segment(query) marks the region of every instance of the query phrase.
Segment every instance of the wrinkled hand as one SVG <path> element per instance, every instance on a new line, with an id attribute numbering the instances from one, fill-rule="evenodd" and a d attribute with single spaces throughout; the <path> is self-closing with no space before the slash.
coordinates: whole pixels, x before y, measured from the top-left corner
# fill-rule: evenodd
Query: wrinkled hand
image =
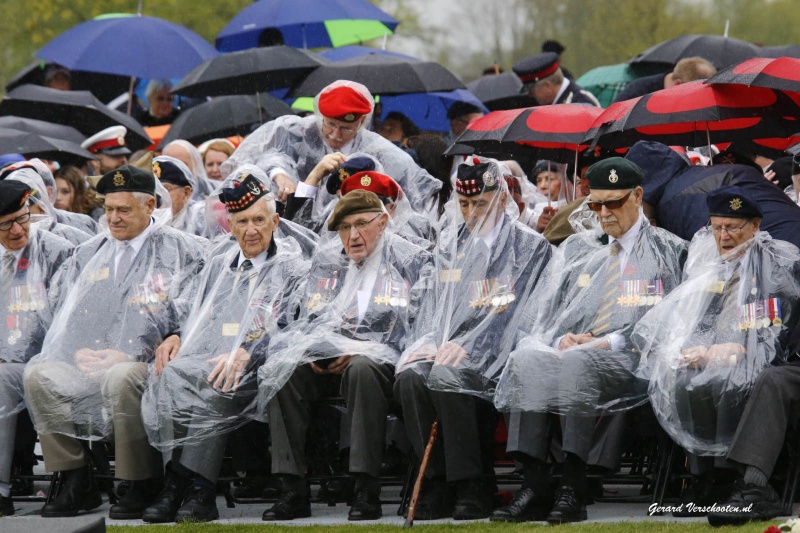
<path id="1" fill-rule="evenodd" d="M 180 337 L 177 335 L 171 335 L 159 345 L 155 352 L 155 366 L 156 374 L 159 376 L 167 364 L 177 356 L 181 343 Z"/>
<path id="2" fill-rule="evenodd" d="M 277 197 L 278 200 L 285 203 L 287 199 L 289 194 L 293 194 L 296 190 L 297 186 L 289 177 L 284 174 L 278 174 L 273 177 L 274 182 L 278 187 L 279 191 Z"/>
<path id="3" fill-rule="evenodd" d="M 553 218 L 557 211 L 554 207 L 545 207 L 540 216 L 537 222 L 536 230 L 540 233 L 542 233 Z"/>
<path id="4" fill-rule="evenodd" d="M 324 176 L 333 172 L 339 168 L 346 160 L 346 156 L 340 152 L 333 152 L 335 153 L 325 155 L 309 174 L 305 182 L 307 185 L 317 187 Z"/>
<path id="5" fill-rule="evenodd" d="M 587 344 L 585 343 L 591 342 L 595 339 L 591 333 L 577 334 L 572 333 L 568 333 L 564 335 L 559 343 L 559 349 L 563 351 L 578 345 Z"/>
<path id="6" fill-rule="evenodd" d="M 458 367 L 461 363 L 469 354 L 462 346 L 454 342 L 446 342 L 440 349 L 436 355 L 434 366 L 449 366 L 454 368 Z"/>
<path id="7" fill-rule="evenodd" d="M 704 346 L 694 346 L 681 351 L 684 363 L 691 369 L 702 368 L 706 363 L 706 354 L 709 349 Z"/>
<path id="8" fill-rule="evenodd" d="M 240 347 L 231 359 L 230 353 L 223 353 L 214 358 L 210 359 L 207 363 L 215 365 L 208 376 L 207 381 L 212 384 L 213 388 L 222 392 L 235 392 L 238 388 L 240 381 L 245 369 L 251 360 L 251 356 L 247 351 Z"/>
<path id="9" fill-rule="evenodd" d="M 77 351 L 75 355 L 75 362 L 78 369 L 91 379 L 96 379 L 100 377 L 110 368 L 118 363 L 128 361 L 130 357 L 125 353 L 114 349 L 93 350 L 84 348 Z"/>
<path id="10" fill-rule="evenodd" d="M 344 355 L 337 358 L 325 368 L 320 367 L 313 362 L 309 363 L 313 371 L 317 374 L 337 374 L 341 376 L 353 357 L 352 355 Z"/>

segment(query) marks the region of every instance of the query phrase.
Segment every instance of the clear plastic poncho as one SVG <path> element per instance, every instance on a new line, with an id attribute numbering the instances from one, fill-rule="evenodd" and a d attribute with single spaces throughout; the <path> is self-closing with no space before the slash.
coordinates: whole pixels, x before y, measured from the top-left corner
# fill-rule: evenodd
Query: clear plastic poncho
<path id="1" fill-rule="evenodd" d="M 195 200 L 191 197 L 178 213 L 173 213 L 170 220 L 165 225 L 193 235 L 201 236 L 205 234 L 205 203 L 201 200 Z M 193 191 L 198 187 L 197 179 L 183 162 L 173 157 L 161 155 L 153 158 L 153 163 L 168 162 L 173 164 L 182 172 Z"/>
<path id="2" fill-rule="evenodd" d="M 186 445 L 199 445 L 206 439 L 222 435 L 249 421 L 254 412 L 257 384 L 256 371 L 266 357 L 269 338 L 291 318 L 286 315 L 289 297 L 308 271 L 309 261 L 303 258 L 298 244 L 292 239 L 273 240 L 266 262 L 246 272 L 237 269 L 240 251 L 238 246 L 211 260 L 190 292 L 194 298 L 185 326 L 180 330 L 181 346 L 177 357 L 168 363 L 160 375 L 156 375 L 154 365 L 150 369 L 149 385 L 143 396 L 142 410 L 145 426 L 151 444 L 163 451 Z M 235 390 L 223 381 L 215 387 L 209 380 L 212 370 L 218 367 L 235 367 L 241 360 L 242 374 Z"/>
<path id="3" fill-rule="evenodd" d="M 765 232 L 758 232 L 754 238 L 720 257 L 713 235 L 705 227 L 695 235 L 690 246 L 686 269 L 687 279 L 638 322 L 633 333 L 633 341 L 641 351 L 640 375 L 649 381 L 649 397 L 658 420 L 673 440 L 692 453 L 700 455 L 725 455 L 731 443 L 752 387 L 759 373 L 772 364 L 780 364 L 788 356 L 784 352 L 788 332 L 797 322 L 798 304 L 800 300 L 800 253 L 794 245 L 773 239 Z"/>
<path id="4" fill-rule="evenodd" d="M 500 188 L 475 197 L 488 202 L 482 213 L 471 216 L 466 224 L 458 202 L 461 197 L 454 193 L 446 207 L 445 225 L 441 228 L 434 252 L 436 276 L 427 280 L 426 292 L 411 335 L 397 367 L 397 372 L 416 371 L 428 376 L 429 388 L 471 394 L 491 400 L 497 380 L 510 350 L 510 331 L 533 288 L 538 282 L 552 254 L 550 244 L 533 230 L 516 221 L 518 208 L 509 195 L 505 181 L 498 166 L 496 172 Z"/>
<path id="5" fill-rule="evenodd" d="M 104 404 L 101 388 L 105 377 L 115 365 L 130 362 L 146 362 L 152 358 L 156 348 L 168 334 L 178 329 L 180 316 L 175 301 L 203 267 L 203 249 L 194 237 L 156 223 L 152 220 L 127 271 L 117 270 L 125 254 L 120 243 L 108 235 L 99 235 L 76 249 L 72 257 L 64 266 L 66 270 L 60 284 L 59 306 L 44 340 L 41 353 L 32 358 L 26 368 L 26 379 L 33 378 L 60 400 L 56 403 L 45 405 L 29 400 L 38 433 L 60 433 L 86 439 L 102 439 L 112 434 L 110 407 Z"/>
<path id="6" fill-rule="evenodd" d="M 186 140 L 178 139 L 167 144 L 162 150 L 162 152 L 171 146 L 179 146 L 184 149 L 189 156 L 189 161 L 186 165 L 195 178 L 196 185 L 193 189 L 192 199 L 198 201 L 205 199 L 208 195 L 212 193 L 216 187 L 216 183 L 208 178 L 202 156 L 198 149 Z"/>
<path id="7" fill-rule="evenodd" d="M 640 356 L 630 339 L 634 324 L 654 305 L 679 284 L 686 253 L 686 242 L 668 232 L 651 226 L 640 210 L 637 223 L 639 229 L 625 262 L 625 253 L 616 253 L 615 245 L 607 244 L 601 230 L 584 230 L 570 237 L 558 247 L 544 277 L 532 294 L 520 323 L 519 340 L 504 369 L 496 391 L 495 404 L 498 409 L 556 413 L 562 415 L 591 416 L 624 410 L 644 403 L 647 399 L 646 382 L 634 376 Z M 593 341 L 584 336 L 581 343 L 565 349 L 560 348 L 567 334 L 593 336 Z"/>

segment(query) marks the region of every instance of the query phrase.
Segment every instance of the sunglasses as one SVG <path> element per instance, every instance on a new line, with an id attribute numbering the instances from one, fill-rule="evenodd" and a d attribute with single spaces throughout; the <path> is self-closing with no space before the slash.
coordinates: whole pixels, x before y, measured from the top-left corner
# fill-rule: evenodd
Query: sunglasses
<path id="1" fill-rule="evenodd" d="M 614 210 L 618 209 L 624 205 L 627 201 L 630 196 L 633 192 L 631 189 L 627 194 L 620 198 L 616 199 L 612 199 L 604 201 L 588 201 L 587 204 L 588 208 L 595 212 L 600 212 L 603 206 L 610 210 Z"/>

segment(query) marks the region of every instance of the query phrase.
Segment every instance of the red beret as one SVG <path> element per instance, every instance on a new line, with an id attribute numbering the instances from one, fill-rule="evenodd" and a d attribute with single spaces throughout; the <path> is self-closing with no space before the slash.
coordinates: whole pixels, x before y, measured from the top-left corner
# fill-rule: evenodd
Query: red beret
<path id="1" fill-rule="evenodd" d="M 399 195 L 401 190 L 399 186 L 392 178 L 387 175 L 373 171 L 363 171 L 353 175 L 343 181 L 341 187 L 341 192 L 342 196 L 353 190 L 358 190 L 358 189 L 370 191 L 380 196 L 388 197 L 396 201 Z"/>
<path id="2" fill-rule="evenodd" d="M 323 116 L 347 122 L 353 122 L 362 116 L 367 114 L 372 111 L 372 104 L 364 95 L 352 88 L 347 86 L 340 86 L 319 94 L 318 109 Z"/>

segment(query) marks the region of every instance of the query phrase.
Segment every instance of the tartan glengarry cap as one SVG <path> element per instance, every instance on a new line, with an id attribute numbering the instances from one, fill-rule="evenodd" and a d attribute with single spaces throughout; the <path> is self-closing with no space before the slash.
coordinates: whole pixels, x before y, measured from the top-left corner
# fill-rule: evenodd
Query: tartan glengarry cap
<path id="1" fill-rule="evenodd" d="M 360 189 L 351 191 L 342 197 L 336 204 L 328 223 L 328 230 L 335 231 L 341 223 L 343 218 L 349 215 L 370 212 L 383 212 L 383 204 L 376 194 L 370 191 Z"/>
<path id="2" fill-rule="evenodd" d="M 499 189 L 499 182 L 503 178 L 499 168 L 496 164 L 489 162 L 480 162 L 479 158 L 473 158 L 473 165 L 465 164 L 461 164 L 458 168 L 455 187 L 458 194 L 469 197 L 477 195 L 481 193 Z"/>
<path id="3" fill-rule="evenodd" d="M 249 174 L 245 174 L 241 182 L 234 182 L 234 187 L 221 189 L 219 196 L 220 201 L 223 202 L 228 212 L 233 213 L 245 210 L 255 203 L 258 199 L 268 194 L 268 189 L 254 176 Z"/>
<path id="4" fill-rule="evenodd" d="M 512 69 L 524 84 L 529 84 L 534 83 L 555 73 L 559 69 L 558 58 L 558 54 L 551 52 L 544 52 L 526 58 L 521 60 L 512 67 Z"/>
<path id="5" fill-rule="evenodd" d="M 735 218 L 763 218 L 763 212 L 760 207 L 747 192 L 746 190 L 738 186 L 730 185 L 718 188 L 707 195 L 706 200 L 710 216 L 715 216 Z"/>
<path id="6" fill-rule="evenodd" d="M 96 185 L 96 189 L 97 193 L 104 195 L 116 192 L 142 192 L 156 197 L 155 189 L 156 185 L 154 176 L 150 173 L 130 165 L 125 165 L 103 175 Z"/>
<path id="7" fill-rule="evenodd" d="M 32 191 L 30 187 L 21 181 L 9 179 L 0 181 L 0 216 L 8 215 L 16 212 L 23 208 L 28 200 Z"/>
<path id="8" fill-rule="evenodd" d="M 631 189 L 641 185 L 645 177 L 644 173 L 638 165 L 626 159 L 619 157 L 613 157 L 599 161 L 587 169 L 586 177 L 590 189 L 599 190 L 618 190 Z"/>

